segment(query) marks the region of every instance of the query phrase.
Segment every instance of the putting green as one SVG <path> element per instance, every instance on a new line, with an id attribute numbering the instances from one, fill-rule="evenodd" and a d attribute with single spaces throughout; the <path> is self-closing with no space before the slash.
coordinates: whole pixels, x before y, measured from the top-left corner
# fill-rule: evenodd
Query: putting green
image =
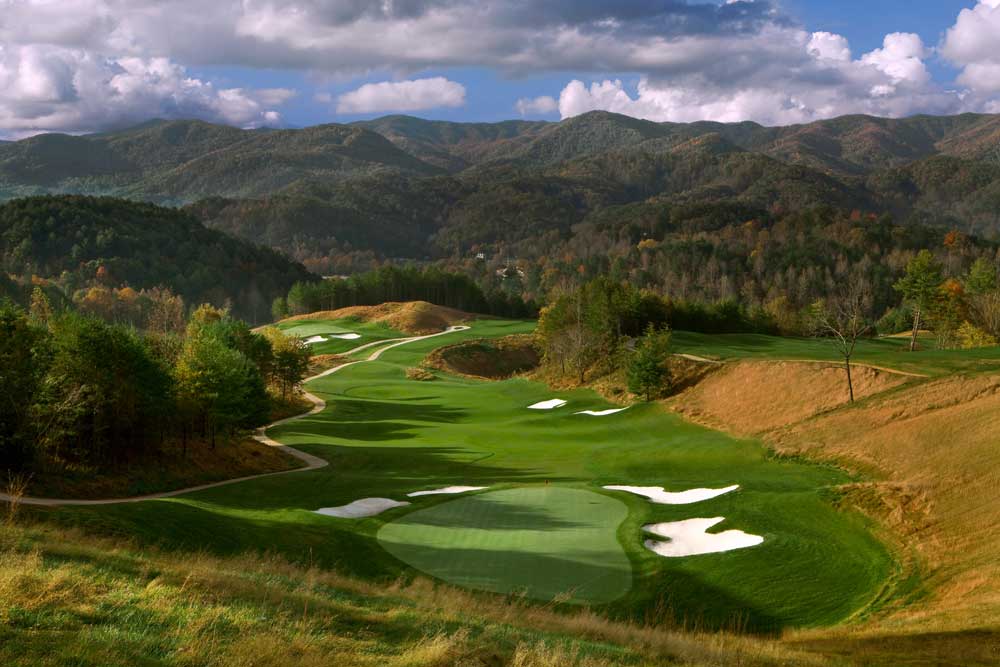
<path id="1" fill-rule="evenodd" d="M 616 530 L 629 514 L 626 506 L 618 500 L 585 490 L 545 486 L 530 486 L 469 496 L 410 513 L 397 521 L 386 525 L 378 532 L 378 540 L 388 552 L 417 569 L 455 585 L 502 593 L 521 593 L 537 599 L 550 599 L 564 594 L 579 602 L 609 602 L 626 594 L 632 585 L 631 563 L 616 538 Z"/>

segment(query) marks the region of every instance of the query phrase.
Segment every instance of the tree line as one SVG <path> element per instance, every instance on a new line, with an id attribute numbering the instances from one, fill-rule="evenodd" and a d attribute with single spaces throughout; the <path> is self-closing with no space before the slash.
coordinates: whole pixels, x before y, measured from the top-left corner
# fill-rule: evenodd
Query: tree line
<path id="1" fill-rule="evenodd" d="M 191 446 L 215 447 L 267 422 L 274 404 L 288 400 L 306 373 L 309 359 L 307 346 L 271 327 L 259 333 L 225 311 L 205 304 L 194 311 L 181 332 L 143 330 L 76 312 L 55 313 L 40 289 L 35 291 L 28 311 L 8 301 L 0 302 L 0 467 L 14 471 L 80 466 L 104 469 L 139 459 L 171 442 L 182 445 L 185 456 Z"/>
<path id="2" fill-rule="evenodd" d="M 854 399 L 851 364 L 858 342 L 866 338 L 909 330 L 909 350 L 916 351 L 923 332 L 929 331 L 937 348 L 976 348 L 1000 345 L 1000 275 L 995 264 L 981 256 L 956 275 L 928 249 L 922 249 L 908 261 L 901 276 L 891 286 L 897 300 L 880 318 L 874 285 L 865 271 L 847 272 L 828 289 L 825 296 L 798 310 L 785 302 L 780 310 L 763 307 L 747 308 L 732 300 L 711 304 L 676 301 L 648 289 L 641 289 L 606 275 L 557 292 L 541 312 L 537 331 L 547 372 L 584 384 L 588 379 L 625 369 L 630 391 L 652 398 L 669 387 L 671 378 L 667 363 L 671 329 L 710 333 L 760 333 L 816 336 L 831 342 L 844 361 L 849 398 Z"/>
<path id="3" fill-rule="evenodd" d="M 443 270 L 437 267 L 397 266 L 388 265 L 344 278 L 332 278 L 317 282 L 299 282 L 292 286 L 286 297 L 274 299 L 272 314 L 275 319 L 281 319 L 288 316 L 361 305 L 376 305 L 392 301 L 407 301 L 422 300 L 468 312 L 515 318 L 533 317 L 538 311 L 533 303 L 524 301 L 519 294 L 495 290 L 485 292 L 470 276 Z"/>

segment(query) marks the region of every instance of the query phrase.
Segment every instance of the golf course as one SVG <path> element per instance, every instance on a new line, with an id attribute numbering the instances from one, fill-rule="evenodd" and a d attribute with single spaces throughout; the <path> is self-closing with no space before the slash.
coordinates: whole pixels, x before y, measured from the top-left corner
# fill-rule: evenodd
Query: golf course
<path id="1" fill-rule="evenodd" d="M 622 619 L 658 617 L 711 627 L 739 627 L 757 631 L 829 625 L 864 614 L 888 596 L 898 567 L 865 516 L 835 507 L 836 487 L 852 480 L 840 468 L 774 456 L 759 440 L 738 438 L 689 422 L 658 404 L 614 405 L 587 388 L 558 391 L 524 377 L 487 382 L 435 371 L 432 381 L 411 380 L 406 373 L 441 345 L 532 332 L 533 321 L 480 319 L 436 336 L 400 341 L 389 330 L 348 320 L 314 321 L 288 328 L 303 337 L 351 332 L 359 339 L 333 339 L 352 362 L 307 382 L 306 387 L 326 408 L 269 428 L 269 438 L 329 462 L 327 466 L 244 481 L 173 497 L 132 503 L 38 509 L 53 520 L 168 548 L 199 550 L 222 556 L 261 551 L 378 582 L 422 576 L 464 588 L 571 606 L 588 605 Z M 655 487 L 663 493 L 651 497 L 605 486 Z M 338 517 L 338 509 L 359 503 L 375 509 Z"/>

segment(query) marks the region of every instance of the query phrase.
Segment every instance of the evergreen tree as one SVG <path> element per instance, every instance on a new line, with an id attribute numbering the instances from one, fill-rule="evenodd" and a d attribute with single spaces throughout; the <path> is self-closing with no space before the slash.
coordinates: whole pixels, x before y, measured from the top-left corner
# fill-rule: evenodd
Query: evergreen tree
<path id="1" fill-rule="evenodd" d="M 669 370 L 666 365 L 669 354 L 671 333 L 669 329 L 657 329 L 651 324 L 630 357 L 628 368 L 628 389 L 634 393 L 645 396 L 647 402 L 664 390 L 669 384 L 671 379 Z"/>

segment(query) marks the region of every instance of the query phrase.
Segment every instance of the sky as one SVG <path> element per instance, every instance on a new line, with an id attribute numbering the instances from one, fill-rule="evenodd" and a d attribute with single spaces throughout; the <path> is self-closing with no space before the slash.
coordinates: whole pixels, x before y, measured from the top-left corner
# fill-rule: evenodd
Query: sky
<path id="1" fill-rule="evenodd" d="M 43 132 L 82 133 L 118 129 L 156 118 L 196 118 L 243 127 L 293 127 L 365 119 L 396 113 L 459 121 L 495 121 L 516 118 L 558 120 L 599 109 L 657 121 L 751 120 L 770 125 L 800 123 L 852 113 L 897 117 L 919 113 L 1000 112 L 1000 0 L 730 0 L 723 2 L 684 0 L 157 0 L 0 0 L 0 138 L 15 139 Z"/>

